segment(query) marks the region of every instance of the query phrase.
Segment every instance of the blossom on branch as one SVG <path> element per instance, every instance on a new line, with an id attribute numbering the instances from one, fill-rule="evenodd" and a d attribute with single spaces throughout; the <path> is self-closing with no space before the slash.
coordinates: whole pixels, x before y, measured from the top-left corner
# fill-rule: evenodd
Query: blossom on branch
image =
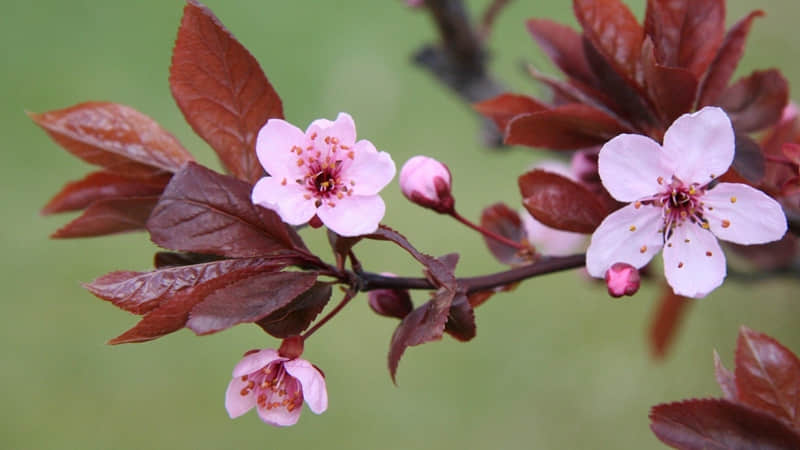
<path id="1" fill-rule="evenodd" d="M 444 164 L 435 159 L 426 156 L 418 155 L 411 158 L 403 165 L 399 178 L 399 183 L 403 194 L 411 201 L 421 206 L 432 209 L 441 213 L 447 213 L 453 210 L 454 200 L 451 193 L 452 180 L 449 168 Z"/>
<path id="2" fill-rule="evenodd" d="M 676 294 L 696 298 L 703 297 L 721 284 L 726 274 L 726 261 L 717 239 L 748 245 L 765 243 L 780 239 L 787 230 L 786 218 L 779 204 L 765 194 L 747 185 L 735 183 L 719 183 L 714 180 L 727 171 L 733 160 L 735 146 L 733 129 L 729 118 L 720 108 L 707 107 L 697 112 L 679 117 L 666 131 L 662 145 L 645 136 L 629 134 L 619 135 L 604 145 L 599 154 L 599 172 L 603 185 L 616 200 L 630 203 L 606 217 L 593 234 L 586 258 L 588 274 L 601 279 L 615 262 L 624 262 L 641 269 L 663 247 L 664 270 L 667 281 Z"/>
<path id="3" fill-rule="evenodd" d="M 304 399 L 313 413 L 320 414 L 327 409 L 328 401 L 324 376 L 318 369 L 306 360 L 299 358 L 290 359 L 283 357 L 273 348 L 247 352 L 244 357 L 233 370 L 233 380 L 229 383 L 226 393 L 225 406 L 231 418 L 240 417 L 255 406 L 260 418 L 266 423 L 277 426 L 292 426 L 298 421 Z"/>
<path id="4" fill-rule="evenodd" d="M 356 131 L 352 116 L 341 112 L 335 121 L 319 119 L 311 123 L 305 133 L 293 125 L 281 119 L 270 119 L 259 132 L 256 145 L 257 158 L 269 175 L 258 181 L 252 191 L 252 201 L 278 213 L 283 221 L 291 225 L 304 224 L 316 216 L 331 230 L 342 236 L 356 236 L 374 232 L 385 213 L 385 204 L 378 194 L 394 177 L 396 170 L 395 165 L 389 154 L 379 150 L 368 140 L 356 140 Z"/>

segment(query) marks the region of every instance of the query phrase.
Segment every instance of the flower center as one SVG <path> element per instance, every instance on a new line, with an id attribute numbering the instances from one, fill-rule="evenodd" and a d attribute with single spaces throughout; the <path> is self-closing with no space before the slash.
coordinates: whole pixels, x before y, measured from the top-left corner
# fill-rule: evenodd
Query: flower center
<path id="1" fill-rule="evenodd" d="M 303 196 L 308 200 L 315 199 L 316 208 L 326 204 L 331 207 L 336 207 L 336 200 L 352 195 L 352 187 L 356 183 L 352 180 L 346 180 L 344 175 L 346 158 L 353 160 L 355 155 L 349 146 L 341 145 L 336 137 L 327 136 L 323 139 L 318 139 L 317 133 L 312 133 L 309 137 L 310 141 L 305 149 L 297 146 L 292 147 L 291 151 L 298 156 L 297 163 L 298 167 L 305 167 L 306 173 L 302 179 L 294 180 L 299 184 L 305 186 L 308 192 Z"/>
<path id="2" fill-rule="evenodd" d="M 687 220 L 708 230 L 707 218 L 706 220 L 703 215 L 704 205 L 700 199 L 705 192 L 705 189 L 694 184 L 687 186 L 678 180 L 674 180 L 671 184 L 665 187 L 668 188 L 660 194 L 656 196 L 655 203 L 663 208 L 663 214 L 664 224 L 663 231 L 665 240 L 669 239 L 675 227 L 680 226 Z"/>
<path id="3" fill-rule="evenodd" d="M 286 372 L 282 361 L 274 361 L 263 368 L 242 377 L 242 381 L 247 382 L 247 386 L 240 391 L 240 395 L 245 396 L 253 392 L 256 396 L 258 408 L 270 410 L 276 408 L 284 408 L 289 412 L 301 407 L 303 399 L 302 389 L 297 379 L 293 377 Z"/>

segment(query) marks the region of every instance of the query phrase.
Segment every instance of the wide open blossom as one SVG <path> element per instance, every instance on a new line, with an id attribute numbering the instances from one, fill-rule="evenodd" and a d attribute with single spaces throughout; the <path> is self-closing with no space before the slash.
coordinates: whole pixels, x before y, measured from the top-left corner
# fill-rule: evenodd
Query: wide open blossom
<path id="1" fill-rule="evenodd" d="M 274 348 L 248 352 L 233 370 L 233 380 L 229 383 L 226 393 L 225 406 L 231 418 L 239 417 L 256 406 L 260 419 L 269 424 L 279 426 L 292 426 L 298 421 L 304 399 L 313 413 L 320 414 L 327 409 L 328 401 L 325 380 L 321 372 L 309 362 L 300 358 L 290 359 L 280 356 Z"/>
<path id="2" fill-rule="evenodd" d="M 311 123 L 305 133 L 293 125 L 281 119 L 270 119 L 259 132 L 256 145 L 257 156 L 261 164 L 270 175 L 257 182 L 252 193 L 252 201 L 278 213 L 283 221 L 291 225 L 299 225 L 310 221 L 315 215 L 330 229 L 342 236 L 357 236 L 375 231 L 385 212 L 385 204 L 378 194 L 394 177 L 396 170 L 395 165 L 388 153 L 378 151 L 369 140 L 356 141 L 356 131 L 352 116 L 341 112 L 334 122 L 321 118 Z"/>
<path id="3" fill-rule="evenodd" d="M 787 230 L 786 218 L 780 205 L 762 192 L 743 184 L 719 183 L 713 180 L 727 171 L 733 160 L 735 147 L 734 134 L 729 118 L 720 108 L 707 107 L 697 112 L 679 117 L 666 131 L 663 146 L 643 135 L 621 134 L 604 145 L 599 154 L 599 172 L 603 185 L 616 200 L 631 203 L 609 215 L 594 232 L 588 249 L 586 266 L 590 275 L 601 278 L 615 262 L 624 262 L 640 269 L 663 247 L 664 275 L 676 294 L 690 297 L 703 297 L 721 284 L 726 274 L 725 258 L 717 239 L 747 245 L 764 243 L 780 239 Z"/>

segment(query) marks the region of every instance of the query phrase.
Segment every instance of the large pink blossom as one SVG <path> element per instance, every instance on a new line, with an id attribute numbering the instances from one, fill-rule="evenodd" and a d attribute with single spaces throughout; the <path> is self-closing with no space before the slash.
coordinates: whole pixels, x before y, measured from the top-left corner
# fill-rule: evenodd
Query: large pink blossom
<path id="1" fill-rule="evenodd" d="M 256 183 L 252 193 L 252 201 L 277 212 L 285 223 L 296 225 L 306 223 L 316 215 L 327 227 L 342 236 L 357 236 L 375 231 L 385 212 L 385 204 L 378 194 L 394 177 L 396 170 L 395 165 L 388 153 L 378 151 L 369 140 L 356 140 L 355 125 L 350 115 L 341 112 L 335 121 L 319 119 L 311 123 L 305 133 L 293 125 L 281 119 L 270 119 L 259 132 L 256 145 L 258 159 L 269 175 Z"/>
<path id="2" fill-rule="evenodd" d="M 663 247 L 664 275 L 676 294 L 690 297 L 703 297 L 721 284 L 726 274 L 726 261 L 717 239 L 747 245 L 764 243 L 780 239 L 787 230 L 786 218 L 779 204 L 763 193 L 744 184 L 715 182 L 715 178 L 725 173 L 733 161 L 735 145 L 733 128 L 727 115 L 719 108 L 707 107 L 697 112 L 679 117 L 665 133 L 663 145 L 641 135 L 625 134 L 617 136 L 604 145 L 599 154 L 599 172 L 603 185 L 616 200 L 629 204 L 608 216 L 594 232 L 587 253 L 586 267 L 590 275 L 601 279 L 615 262 L 624 262 L 640 269 Z"/>
<path id="3" fill-rule="evenodd" d="M 233 380 L 229 383 L 226 393 L 225 406 L 231 418 L 239 417 L 256 406 L 260 419 L 269 424 L 279 426 L 292 426 L 298 421 L 304 399 L 313 413 L 320 414 L 327 409 L 328 401 L 325 381 L 324 377 L 318 369 L 306 360 L 300 358 L 290 359 L 280 356 L 275 349 L 265 349 L 247 353 L 233 370 Z"/>

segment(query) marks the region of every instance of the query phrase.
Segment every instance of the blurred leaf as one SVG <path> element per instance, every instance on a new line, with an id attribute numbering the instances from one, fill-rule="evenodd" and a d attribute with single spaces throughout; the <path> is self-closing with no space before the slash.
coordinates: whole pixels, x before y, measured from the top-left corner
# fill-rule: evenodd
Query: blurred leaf
<path id="1" fill-rule="evenodd" d="M 507 125 L 505 142 L 510 145 L 521 145 L 559 150 L 572 150 L 604 144 L 608 140 L 621 133 L 627 131 L 617 120 L 601 110 L 587 105 L 574 103 L 560 106 L 548 110 L 515 116 Z"/>
<path id="2" fill-rule="evenodd" d="M 105 102 L 86 102 L 65 109 L 51 111 L 39 114 L 32 113 L 28 115 L 52 137 L 54 141 L 79 158 L 91 164 L 101 166 L 110 171 L 127 177 L 147 178 L 167 172 L 175 172 L 186 162 L 195 160 L 182 146 L 175 137 L 166 131 L 151 118 L 125 105 Z"/>
<path id="3" fill-rule="evenodd" d="M 297 300 L 301 294 L 311 289 L 319 274 L 312 272 L 290 272 L 261 272 L 245 278 L 241 278 L 209 294 L 192 308 L 185 326 L 199 335 L 211 334 L 231 327 L 238 324 L 256 322 Z"/>
<path id="4" fill-rule="evenodd" d="M 514 117 L 523 114 L 547 110 L 548 106 L 528 96 L 511 94 L 506 93 L 474 104 L 473 108 L 493 121 L 501 131 L 505 131 L 508 124 Z"/>
<path id="5" fill-rule="evenodd" d="M 659 359 L 664 358 L 668 351 L 684 318 L 686 312 L 692 301 L 682 296 L 675 294 L 669 285 L 662 283 L 662 292 L 661 297 L 649 325 L 648 335 L 651 354 L 654 358 Z"/>
<path id="6" fill-rule="evenodd" d="M 476 327 L 474 310 L 466 296 L 462 294 L 455 297 L 450 308 L 444 331 L 459 341 L 465 342 L 473 339 L 476 335 Z"/>
<path id="7" fill-rule="evenodd" d="M 737 343 L 735 376 L 738 398 L 740 402 L 764 411 L 789 422 L 796 428 L 800 427 L 800 368 L 800 361 L 793 353 L 771 337 L 742 326 Z"/>
<path id="8" fill-rule="evenodd" d="M 727 400 L 736 401 L 738 396 L 734 374 L 726 368 L 724 366 L 716 350 L 714 350 L 713 355 L 714 359 L 715 377 L 723 393 L 723 397 Z"/>
<path id="9" fill-rule="evenodd" d="M 588 38 L 591 43 L 612 65 L 619 74 L 630 80 L 638 80 L 637 74 L 640 70 L 639 61 L 644 33 L 643 29 L 627 6 L 619 0 L 574 0 L 573 5 L 575 14 L 584 31 L 584 35 Z"/>
<path id="10" fill-rule="evenodd" d="M 523 204 L 535 219 L 552 228 L 581 233 L 591 233 L 600 224 L 607 214 L 606 209 L 593 193 L 581 185 L 557 174 L 538 169 L 525 173 L 519 177 L 518 182 L 523 199 Z"/>
<path id="11" fill-rule="evenodd" d="M 758 186 L 765 175 L 765 160 L 761 148 L 758 143 L 746 135 L 741 133 L 736 133 L 735 138 L 735 154 L 732 167 L 744 180 L 754 186 Z"/>
<path id="12" fill-rule="evenodd" d="M 113 198 L 95 201 L 78 217 L 52 234 L 50 238 L 68 238 L 91 237 L 139 230 L 143 229 L 153 209 L 159 200 L 159 196 L 149 196 L 147 197 Z"/>
<path id="13" fill-rule="evenodd" d="M 482 211 L 480 224 L 484 228 L 508 239 L 512 241 L 522 243 L 526 237 L 526 233 L 518 213 L 507 206 L 503 203 L 497 203 L 487 207 Z M 483 239 L 490 251 L 497 260 L 504 264 L 512 265 L 523 264 L 531 260 L 524 258 L 519 254 L 519 250 L 490 238 L 484 236 Z"/>
<path id="14" fill-rule="evenodd" d="M 258 131 L 271 118 L 283 118 L 281 100 L 267 79 L 255 58 L 246 50 L 220 22 L 209 9 L 196 1 L 190 0 L 186 5 L 173 52 L 169 81 L 172 94 L 188 123 L 217 153 L 226 169 L 238 178 L 253 183 L 263 176 L 263 170 L 256 157 L 255 146 Z"/>
<path id="15" fill-rule="evenodd" d="M 190 294 L 193 290 L 214 279 L 224 275 L 230 279 L 232 273 L 242 277 L 258 272 L 279 270 L 292 263 L 290 258 L 247 258 L 224 260 L 192 265 L 169 268 L 147 272 L 117 271 L 106 274 L 83 286 L 97 297 L 109 301 L 117 307 L 138 315 L 146 314 L 179 292 Z"/>
<path id="16" fill-rule="evenodd" d="M 761 130 L 778 122 L 788 101 L 788 83 L 778 70 L 772 69 L 764 71 L 757 71 L 746 77 L 741 79 L 724 91 L 717 104 L 724 109 L 729 116 L 736 131 L 741 133 Z"/>
<path id="17" fill-rule="evenodd" d="M 224 259 L 220 256 L 214 255 L 195 253 L 184 253 L 176 252 L 158 251 L 154 256 L 154 267 L 157 269 L 207 263 Z"/>
<path id="18" fill-rule="evenodd" d="M 597 86 L 597 80 L 588 63 L 585 55 L 581 35 L 570 27 L 545 19 L 530 19 L 525 22 L 529 32 L 543 50 L 558 68 L 570 77 L 590 86 Z"/>
<path id="19" fill-rule="evenodd" d="M 277 338 L 284 338 L 298 334 L 305 330 L 324 308 L 331 297 L 332 289 L 331 283 L 325 283 L 317 282 L 315 285 L 284 307 L 273 312 L 256 322 L 265 332 Z"/>
<path id="20" fill-rule="evenodd" d="M 662 442 L 675 448 L 686 450 L 751 450 L 755 449 L 786 450 L 800 448 L 800 437 L 793 430 L 777 419 L 743 405 L 720 399 L 704 399 L 657 405 L 650 411 L 651 429 Z"/>
<path id="21" fill-rule="evenodd" d="M 329 228 L 327 232 L 328 241 L 336 259 L 337 267 L 341 269 L 344 269 L 344 264 L 353 246 L 355 246 L 362 238 L 361 236 L 349 237 L 341 236 Z"/>
<path id="22" fill-rule="evenodd" d="M 377 231 L 371 234 L 364 236 L 364 238 L 376 240 L 386 240 L 394 243 L 408 252 L 418 261 L 425 266 L 426 272 L 437 286 L 443 286 L 451 290 L 455 290 L 456 281 L 455 277 L 450 269 L 441 261 L 431 256 L 419 252 L 404 236 L 388 227 L 381 225 Z"/>
<path id="23" fill-rule="evenodd" d="M 171 174 L 156 175 L 149 178 L 134 179 L 107 171 L 97 171 L 89 174 L 83 179 L 67 183 L 60 192 L 55 195 L 42 210 L 42 214 L 49 214 L 81 210 L 88 207 L 92 203 L 96 201 L 122 197 L 138 197 L 157 196 L 161 194 L 164 188 L 171 178 Z"/>
<path id="24" fill-rule="evenodd" d="M 698 96 L 698 108 L 709 105 L 715 104 L 722 93 L 726 88 L 743 54 L 746 41 L 752 22 L 755 18 L 765 15 L 762 11 L 756 10 L 736 23 L 726 34 L 722 44 L 703 79 Z"/>
<path id="25" fill-rule="evenodd" d="M 243 181 L 216 173 L 195 163 L 189 163 L 172 178 L 146 225 L 154 243 L 166 248 L 189 252 L 223 255 L 229 257 L 247 257 L 262 256 L 282 250 L 290 250 L 296 247 L 289 233 L 294 233 L 273 211 L 254 205 L 251 200 L 251 186 Z"/>
<path id="26" fill-rule="evenodd" d="M 642 47 L 642 62 L 646 87 L 649 98 L 659 112 L 663 123 L 671 123 L 681 115 L 691 110 L 694 105 L 698 82 L 696 77 L 687 69 L 676 67 L 671 67 L 658 63 L 654 51 L 653 43 L 648 36 Z"/>

